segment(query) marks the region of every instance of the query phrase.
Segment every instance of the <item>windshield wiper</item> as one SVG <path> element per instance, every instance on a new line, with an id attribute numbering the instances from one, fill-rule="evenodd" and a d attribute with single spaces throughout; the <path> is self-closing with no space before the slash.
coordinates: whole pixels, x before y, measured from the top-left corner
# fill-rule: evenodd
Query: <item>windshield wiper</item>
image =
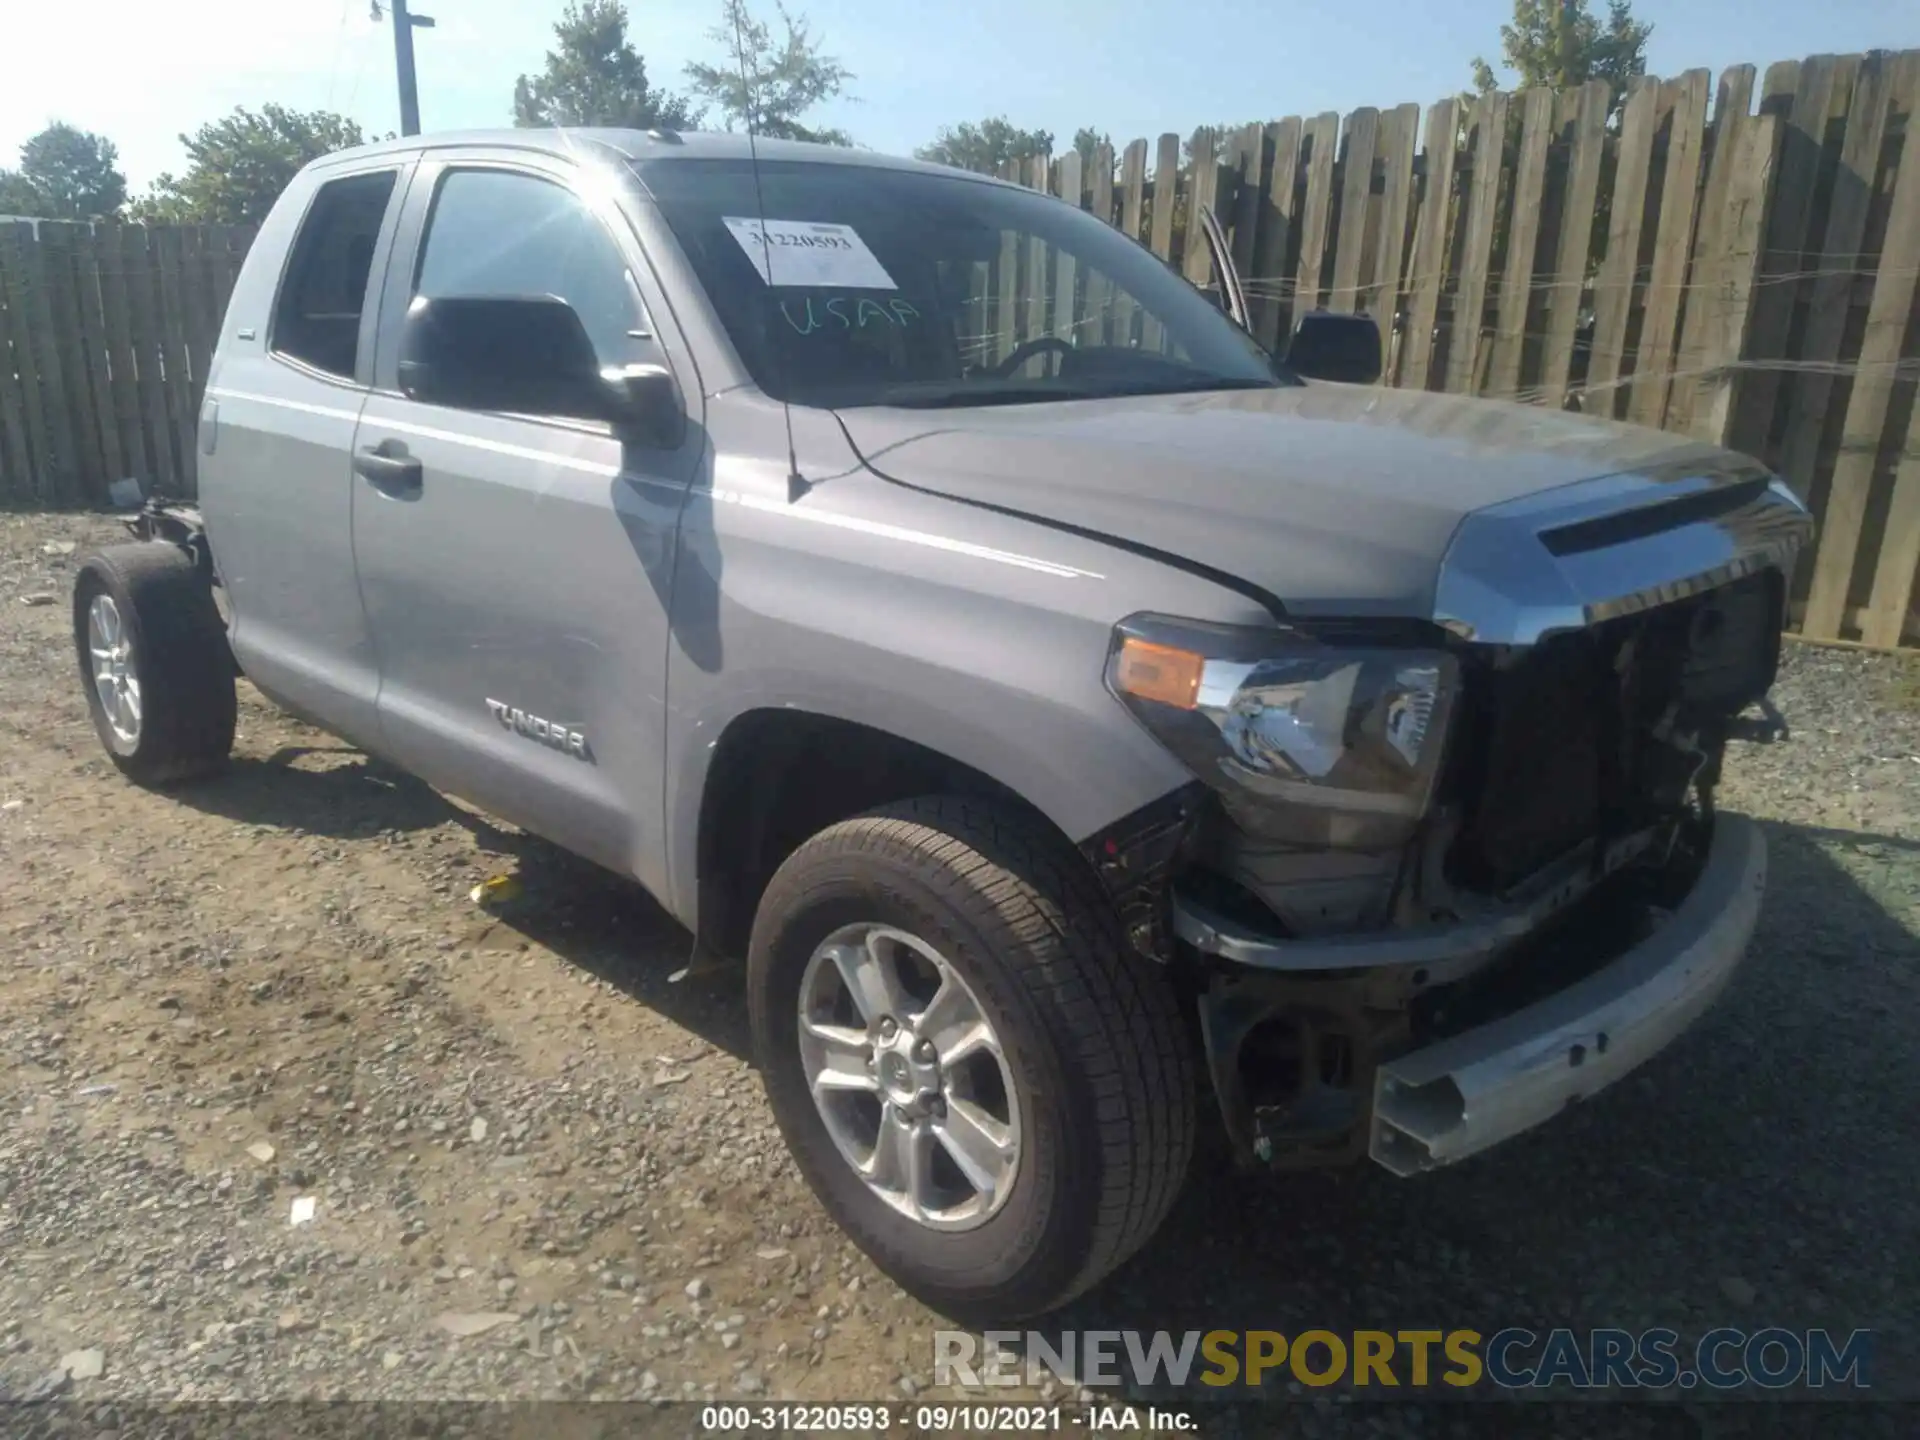
<path id="1" fill-rule="evenodd" d="M 914 388 L 881 394 L 866 402 L 902 408 L 963 408 L 1019 404 L 1097 400 L 1218 391 L 1278 388 L 1285 381 L 1214 376 L 1197 376 L 1175 380 L 1144 380 L 1133 383 L 1107 381 L 1093 386 L 1063 387 L 1057 384 L 999 385 L 988 386 L 966 385 L 938 389 Z"/>
<path id="2" fill-rule="evenodd" d="M 1101 393 L 1115 397 L 1164 395 L 1218 391 L 1233 391 L 1278 388 L 1282 382 L 1276 380 L 1220 377 L 1214 376 L 1167 383 L 1148 382 L 1111 389 Z"/>
<path id="3" fill-rule="evenodd" d="M 940 390 L 891 394 L 883 393 L 870 402 L 902 408 L 955 408 L 1095 399 L 1105 397 L 1105 390 L 1087 390 L 1049 385 L 1021 386 L 965 386 Z"/>

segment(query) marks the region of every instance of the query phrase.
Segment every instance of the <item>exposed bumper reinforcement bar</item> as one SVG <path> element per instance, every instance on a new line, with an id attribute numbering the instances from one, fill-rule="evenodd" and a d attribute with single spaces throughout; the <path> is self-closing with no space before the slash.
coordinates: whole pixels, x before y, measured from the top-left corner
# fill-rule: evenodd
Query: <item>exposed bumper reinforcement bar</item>
<path id="1" fill-rule="evenodd" d="M 1454 1162 L 1541 1123 L 1627 1074 L 1678 1036 L 1717 999 L 1743 955 L 1757 920 L 1766 874 L 1765 838 L 1751 820 L 1719 816 L 1706 864 L 1692 891 L 1653 936 L 1581 982 L 1496 1021 L 1383 1064 L 1376 1070 L 1370 1157 L 1403 1177 Z"/>
<path id="2" fill-rule="evenodd" d="M 1200 951 L 1254 969 L 1289 972 L 1344 972 L 1419 967 L 1426 971 L 1425 983 L 1438 984 L 1470 971 L 1531 935 L 1553 916 L 1583 898 L 1600 883 L 1649 849 L 1656 838 L 1651 829 L 1615 841 L 1597 870 L 1586 846 L 1549 869 L 1527 899 L 1493 913 L 1440 925 L 1309 938 L 1277 937 L 1260 933 L 1175 890 L 1170 910 L 1175 935 Z"/>

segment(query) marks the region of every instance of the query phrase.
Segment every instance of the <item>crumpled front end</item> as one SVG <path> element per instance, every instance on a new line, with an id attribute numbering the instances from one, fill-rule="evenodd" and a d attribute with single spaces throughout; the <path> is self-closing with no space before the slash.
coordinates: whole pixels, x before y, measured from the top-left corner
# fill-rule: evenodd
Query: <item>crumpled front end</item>
<path id="1" fill-rule="evenodd" d="M 1672 1041 L 1711 1005 L 1730 980 L 1757 923 L 1766 875 L 1766 845 L 1758 826 L 1742 817 L 1722 816 L 1716 824 L 1709 852 L 1691 891 L 1636 945 L 1591 975 L 1505 1015 L 1386 1061 L 1375 1070 L 1370 1157 L 1398 1175 L 1408 1175 L 1457 1161 L 1532 1127 L 1621 1078 Z"/>
<path id="2" fill-rule="evenodd" d="M 1717 474 L 1607 477 L 1497 506 L 1463 521 L 1441 570 L 1433 620 L 1461 674 L 1442 773 L 1414 836 L 1383 848 L 1291 843 L 1287 825 L 1248 824 L 1246 808 L 1193 802 L 1168 874 L 1164 957 L 1175 960 L 1196 991 L 1210 1070 L 1228 1130 L 1243 1157 L 1291 1167 L 1371 1158 L 1402 1175 L 1453 1162 L 1533 1125 L 1636 1067 L 1690 1025 L 1726 984 L 1751 935 L 1765 873 L 1765 845 L 1751 824 L 1713 812 L 1723 750 L 1774 681 L 1792 563 L 1812 531 L 1803 507 L 1770 477 L 1732 463 Z"/>

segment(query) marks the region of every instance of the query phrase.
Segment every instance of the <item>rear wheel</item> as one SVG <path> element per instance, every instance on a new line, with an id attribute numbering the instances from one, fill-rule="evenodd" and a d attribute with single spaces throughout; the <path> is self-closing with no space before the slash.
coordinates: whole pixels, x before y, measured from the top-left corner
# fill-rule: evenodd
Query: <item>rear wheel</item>
<path id="1" fill-rule="evenodd" d="M 73 621 L 77 657 L 94 728 L 117 767 L 140 783 L 158 785 L 209 775 L 224 766 L 230 754 L 236 723 L 234 671 L 225 631 L 206 580 L 189 554 L 170 544 L 147 542 L 113 547 L 88 556 L 79 569 L 74 592 Z"/>
<path id="2" fill-rule="evenodd" d="M 749 986 L 756 1054 L 778 1123 L 806 1179 L 851 1238 L 904 1287 L 951 1314 L 1013 1318 L 1051 1310 L 1107 1276 L 1151 1236 L 1178 1194 L 1192 1152 L 1195 1098 L 1192 1059 L 1166 979 L 1124 945 L 1111 906 L 1077 856 L 1037 824 L 1004 807 L 966 797 L 908 801 L 831 827 L 801 846 L 777 871 L 759 907 L 750 954 Z"/>

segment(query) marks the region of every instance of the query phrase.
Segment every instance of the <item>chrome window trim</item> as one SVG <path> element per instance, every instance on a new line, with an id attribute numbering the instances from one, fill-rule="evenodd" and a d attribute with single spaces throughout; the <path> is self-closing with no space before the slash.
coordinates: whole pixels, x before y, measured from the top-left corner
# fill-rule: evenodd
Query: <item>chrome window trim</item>
<path id="1" fill-rule="evenodd" d="M 1808 511 L 1781 480 L 1750 461 L 1746 466 L 1703 466 L 1693 474 L 1626 473 L 1604 476 L 1509 501 L 1468 515 L 1457 529 L 1442 560 L 1435 591 L 1433 620 L 1454 634 L 1479 643 L 1523 645 L 1687 597 L 1770 566 L 1787 571 L 1814 531 Z M 1710 519 L 1690 521 L 1613 545 L 1556 557 L 1541 540 L 1542 534 L 1571 524 L 1661 504 L 1729 484 L 1749 482 L 1768 477 L 1767 490 L 1746 505 Z"/>

